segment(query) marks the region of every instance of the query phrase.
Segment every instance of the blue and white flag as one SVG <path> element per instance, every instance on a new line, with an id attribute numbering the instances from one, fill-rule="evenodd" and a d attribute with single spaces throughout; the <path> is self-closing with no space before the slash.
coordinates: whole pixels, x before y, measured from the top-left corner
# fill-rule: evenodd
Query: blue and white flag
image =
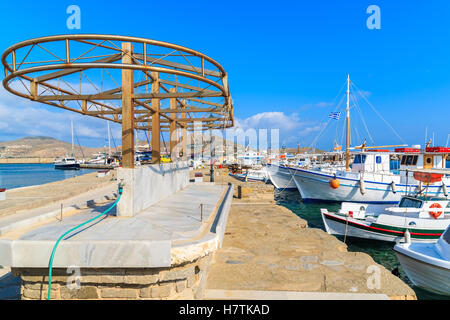
<path id="1" fill-rule="evenodd" d="M 340 118 L 340 112 L 332 112 L 331 114 L 330 112 L 329 118 L 336 120 L 339 120 Z"/>

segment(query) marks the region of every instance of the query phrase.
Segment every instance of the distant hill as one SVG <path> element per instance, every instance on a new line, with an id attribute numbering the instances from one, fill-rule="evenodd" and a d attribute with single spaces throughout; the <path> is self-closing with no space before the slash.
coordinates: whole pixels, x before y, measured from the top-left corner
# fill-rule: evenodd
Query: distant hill
<path id="1" fill-rule="evenodd" d="M 37 157 L 44 158 L 55 158 L 65 156 L 69 156 L 73 153 L 71 144 L 51 137 L 43 136 L 29 136 L 12 141 L 0 142 L 0 158 L 33 158 Z M 204 136 L 201 144 L 202 137 L 198 135 L 195 139 L 191 134 L 188 143 L 188 155 L 190 155 L 194 146 L 194 141 L 199 146 L 197 150 L 201 152 L 202 148 L 205 155 L 210 155 L 209 142 L 209 136 Z M 78 158 L 84 158 L 89 159 L 96 153 L 104 151 L 104 148 L 91 148 L 75 145 L 74 148 L 74 156 Z M 227 141 L 225 148 L 223 138 L 214 135 L 214 144 L 216 147 L 216 151 L 220 153 L 225 152 L 230 155 L 234 154 L 235 147 L 231 141 Z M 169 148 L 169 141 L 161 141 L 161 150 L 164 154 L 166 147 Z M 299 149 L 300 153 L 312 153 L 312 149 L 303 147 Z M 140 140 L 136 142 L 136 146 L 148 146 L 147 141 Z M 295 154 L 299 150 L 296 148 L 287 148 L 283 151 Z M 238 153 L 246 151 L 244 146 L 237 144 L 236 146 Z M 315 148 L 314 153 L 322 153 L 325 151 Z M 250 150 L 254 150 L 252 147 Z"/>
<path id="2" fill-rule="evenodd" d="M 30 136 L 15 140 L 4 142 L 0 142 L 0 158 L 18 158 L 31 157 L 52 158 L 61 157 L 66 155 L 70 156 L 72 153 L 72 144 L 50 137 L 44 136 Z M 93 148 L 81 147 L 75 144 L 74 149 L 74 155 L 78 158 L 82 158 L 82 153 L 84 153 L 85 158 L 90 158 L 95 153 L 103 151 L 103 148 Z"/>

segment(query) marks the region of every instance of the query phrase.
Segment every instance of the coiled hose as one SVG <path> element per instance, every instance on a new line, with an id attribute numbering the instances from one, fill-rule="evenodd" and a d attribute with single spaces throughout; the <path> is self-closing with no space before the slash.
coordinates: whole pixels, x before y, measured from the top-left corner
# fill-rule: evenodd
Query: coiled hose
<path id="1" fill-rule="evenodd" d="M 121 198 L 123 189 L 122 186 L 119 186 L 119 194 L 117 199 L 116 200 L 107 210 L 93 218 L 90 219 L 72 228 L 59 237 L 56 242 L 54 246 L 50 257 L 49 264 L 48 286 L 48 289 L 47 300 L 51 300 L 51 291 L 52 271 L 53 261 L 56 250 L 59 243 L 66 235 L 79 228 L 107 214 L 111 209 L 115 207 Z"/>

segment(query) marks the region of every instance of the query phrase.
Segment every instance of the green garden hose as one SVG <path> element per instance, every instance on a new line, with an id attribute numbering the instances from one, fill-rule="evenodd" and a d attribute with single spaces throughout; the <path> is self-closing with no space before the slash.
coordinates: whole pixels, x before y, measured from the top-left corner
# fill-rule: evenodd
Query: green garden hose
<path id="1" fill-rule="evenodd" d="M 53 248 L 51 256 L 50 255 L 49 266 L 48 287 L 48 291 L 47 300 L 51 300 L 51 287 L 52 271 L 53 261 L 56 250 L 57 247 L 59 243 L 66 235 L 79 228 L 95 220 L 108 213 L 111 209 L 115 207 L 120 199 L 122 194 L 122 188 L 123 187 L 119 186 L 119 195 L 116 201 L 105 211 L 97 216 L 86 221 L 74 227 L 66 232 L 58 238 Z"/>

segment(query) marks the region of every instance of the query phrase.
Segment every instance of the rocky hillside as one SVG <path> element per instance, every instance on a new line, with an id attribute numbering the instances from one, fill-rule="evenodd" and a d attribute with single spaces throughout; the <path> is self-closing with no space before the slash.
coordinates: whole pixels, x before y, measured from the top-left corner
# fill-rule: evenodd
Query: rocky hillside
<path id="1" fill-rule="evenodd" d="M 0 142 L 0 158 L 25 158 L 23 157 L 32 158 L 36 157 L 47 158 L 54 158 L 72 154 L 72 148 L 71 144 L 66 142 L 49 137 L 41 136 L 37 136 L 33 137 L 26 137 L 16 140 L 5 142 Z M 95 153 L 103 151 L 103 148 L 94 148 L 80 147 L 76 145 L 74 147 L 74 156 L 81 159 L 83 153 L 86 158 L 90 158 Z"/>

